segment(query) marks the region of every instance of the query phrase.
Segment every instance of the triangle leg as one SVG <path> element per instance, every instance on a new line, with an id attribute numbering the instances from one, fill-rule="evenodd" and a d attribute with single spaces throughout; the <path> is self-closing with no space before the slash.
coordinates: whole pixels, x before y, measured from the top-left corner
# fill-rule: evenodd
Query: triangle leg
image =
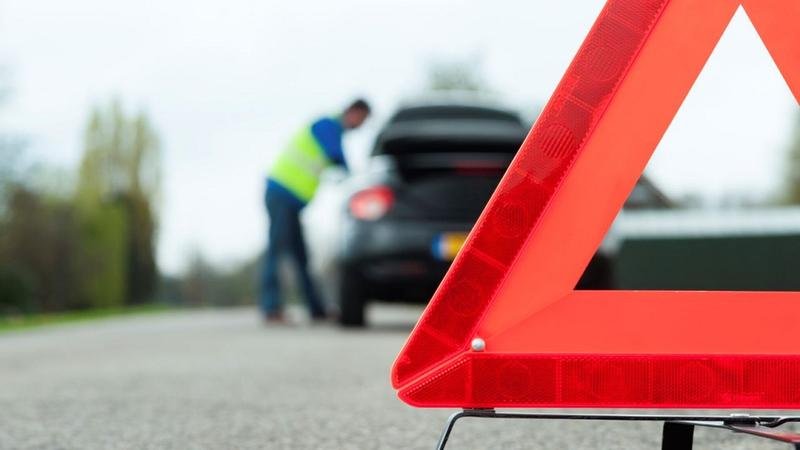
<path id="1" fill-rule="evenodd" d="M 665 422 L 663 427 L 662 442 L 662 450 L 692 450 L 693 444 L 694 425 L 688 423 L 674 422 Z"/>

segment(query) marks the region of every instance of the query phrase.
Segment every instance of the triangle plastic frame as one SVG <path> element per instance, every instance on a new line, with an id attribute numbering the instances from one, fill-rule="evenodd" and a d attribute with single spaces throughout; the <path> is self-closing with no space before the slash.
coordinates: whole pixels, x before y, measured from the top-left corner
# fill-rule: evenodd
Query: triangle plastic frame
<path id="1" fill-rule="evenodd" d="M 800 333 L 800 292 L 574 291 L 577 282 L 737 9 L 743 7 L 796 98 L 800 100 L 800 2 L 793 0 L 609 0 L 498 187 L 462 249 L 395 362 L 391 380 L 401 399 L 415 406 L 477 408 L 506 407 L 779 408 L 800 408 Z"/>

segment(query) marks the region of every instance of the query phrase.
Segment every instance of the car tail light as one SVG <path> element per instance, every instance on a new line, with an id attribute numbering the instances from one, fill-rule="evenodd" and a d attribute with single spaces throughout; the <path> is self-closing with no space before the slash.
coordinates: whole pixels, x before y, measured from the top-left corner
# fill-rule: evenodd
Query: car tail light
<path id="1" fill-rule="evenodd" d="M 349 208 L 352 215 L 356 218 L 369 221 L 377 220 L 384 216 L 391 208 L 394 202 L 394 194 L 391 189 L 385 186 L 376 186 L 358 192 L 350 198 Z"/>

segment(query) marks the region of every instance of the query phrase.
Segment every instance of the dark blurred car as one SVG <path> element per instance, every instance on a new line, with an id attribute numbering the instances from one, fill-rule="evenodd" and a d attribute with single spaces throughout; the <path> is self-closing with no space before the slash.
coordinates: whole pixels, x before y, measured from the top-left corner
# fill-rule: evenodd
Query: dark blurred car
<path id="1" fill-rule="evenodd" d="M 360 326 L 365 322 L 365 306 L 369 300 L 425 302 L 430 298 L 528 132 L 529 127 L 516 112 L 488 103 L 451 101 L 408 104 L 398 109 L 378 134 L 371 152 L 368 172 L 351 186 L 335 258 L 335 290 L 340 309 L 340 320 L 343 325 Z M 582 279 L 580 287 L 603 288 L 608 279 L 606 260 L 598 254 Z M 662 202 L 656 189 L 641 183 L 629 201 L 646 205 Z"/>

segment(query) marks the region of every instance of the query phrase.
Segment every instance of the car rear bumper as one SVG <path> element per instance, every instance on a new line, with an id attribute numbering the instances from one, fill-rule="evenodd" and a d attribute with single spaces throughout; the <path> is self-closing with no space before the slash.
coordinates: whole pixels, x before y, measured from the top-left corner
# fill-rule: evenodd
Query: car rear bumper
<path id="1" fill-rule="evenodd" d="M 438 285 L 451 263 L 436 256 L 433 243 L 444 233 L 467 233 L 472 224 L 445 222 L 388 221 L 365 222 L 353 221 L 348 228 L 341 255 L 341 261 L 348 270 L 356 270 L 373 292 L 374 297 L 387 300 L 427 300 Z"/>

